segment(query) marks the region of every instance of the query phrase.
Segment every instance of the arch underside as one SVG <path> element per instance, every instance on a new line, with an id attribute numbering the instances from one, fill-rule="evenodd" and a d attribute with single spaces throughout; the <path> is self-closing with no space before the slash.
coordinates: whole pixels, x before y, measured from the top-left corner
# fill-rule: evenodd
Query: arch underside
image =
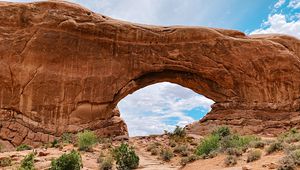
<path id="1" fill-rule="evenodd" d="M 231 93 L 227 91 L 220 92 L 222 88 L 217 83 L 205 78 L 200 75 L 188 72 L 173 70 L 162 70 L 155 72 L 149 72 L 137 78 L 130 81 L 115 95 L 114 100 L 111 107 L 115 108 L 118 102 L 129 94 L 130 94 L 140 89 L 149 85 L 162 82 L 166 82 L 175 83 L 190 89 L 199 94 L 203 95 L 208 98 L 213 99 L 217 102 L 220 101 L 224 101 L 229 97 L 225 95 Z"/>

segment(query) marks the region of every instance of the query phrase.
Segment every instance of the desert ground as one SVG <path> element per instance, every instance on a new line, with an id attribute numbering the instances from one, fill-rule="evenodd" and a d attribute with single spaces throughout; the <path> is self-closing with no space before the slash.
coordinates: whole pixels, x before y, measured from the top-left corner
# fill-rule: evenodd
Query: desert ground
<path id="1" fill-rule="evenodd" d="M 58 158 L 65 153 L 69 153 L 73 150 L 78 150 L 81 156 L 82 162 L 82 169 L 87 170 L 106 169 L 101 165 L 105 163 L 99 159 L 110 156 L 115 148 L 126 142 L 134 151 L 139 158 L 139 165 L 134 169 L 153 170 L 174 170 L 176 169 L 187 170 L 258 170 L 277 169 L 282 170 L 299 169 L 300 153 L 300 134 L 297 130 L 293 129 L 276 137 L 244 136 L 232 133 L 229 134 L 219 133 L 219 136 L 225 136 L 219 139 L 220 146 L 216 150 L 211 150 L 205 154 L 201 154 L 199 150 L 203 149 L 205 141 L 209 143 L 204 150 L 210 147 L 213 141 L 209 141 L 212 135 L 201 136 L 186 134 L 175 134 L 175 132 L 167 134 L 136 137 L 132 137 L 128 140 L 116 141 L 106 138 L 101 139 L 91 146 L 89 150 L 81 150 L 75 135 L 67 142 L 60 140 L 53 143 L 46 144 L 37 148 L 19 149 L 11 151 L 2 151 L 0 154 L 0 169 L 7 170 L 14 170 L 19 169 L 25 156 L 33 152 L 35 153 L 34 162 L 34 168 L 38 170 L 45 170 L 51 168 L 51 161 Z M 116 161 L 112 160 L 110 169 L 117 169 Z M 250 156 L 254 151 L 260 154 L 254 158 Z M 166 150 L 170 151 L 171 155 L 166 154 Z M 8 164 L 6 160 L 10 159 Z"/>

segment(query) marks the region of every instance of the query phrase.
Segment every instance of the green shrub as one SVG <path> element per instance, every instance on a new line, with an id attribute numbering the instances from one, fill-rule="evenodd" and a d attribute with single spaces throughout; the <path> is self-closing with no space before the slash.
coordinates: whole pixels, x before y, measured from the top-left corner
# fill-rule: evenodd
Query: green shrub
<path id="1" fill-rule="evenodd" d="M 177 126 L 176 127 L 171 135 L 174 136 L 181 137 L 185 137 L 186 135 L 185 129 L 181 127 Z"/>
<path id="2" fill-rule="evenodd" d="M 174 153 L 177 153 L 182 155 L 183 156 L 187 156 L 188 154 L 188 146 L 186 145 L 178 145 L 180 146 L 176 146 L 174 149 Z"/>
<path id="3" fill-rule="evenodd" d="M 261 158 L 261 154 L 262 154 L 260 150 L 253 150 L 249 152 L 247 156 L 247 162 L 252 162 L 260 159 Z"/>
<path id="4" fill-rule="evenodd" d="M 226 154 L 233 156 L 238 156 L 236 157 L 242 156 L 243 152 L 240 148 L 228 148 L 227 150 L 226 148 L 226 152 L 225 150 Z"/>
<path id="5" fill-rule="evenodd" d="M 171 157 L 172 159 L 174 155 L 173 154 L 172 150 L 169 148 L 162 148 L 160 155 L 162 159 L 163 160 L 167 162 L 171 160 Z"/>
<path id="6" fill-rule="evenodd" d="M 56 139 L 54 139 L 51 143 L 51 147 L 54 148 L 58 148 L 60 145 L 58 140 Z"/>
<path id="7" fill-rule="evenodd" d="M 200 156 L 204 155 L 208 155 L 213 151 L 217 150 L 219 147 L 219 143 L 220 139 L 219 136 L 215 135 L 211 135 L 203 139 L 199 145 L 197 146 L 196 150 L 196 154 Z"/>
<path id="8" fill-rule="evenodd" d="M 3 157 L 1 158 L 0 159 L 0 167 L 4 167 L 11 166 L 12 160 L 10 157 Z"/>
<path id="9" fill-rule="evenodd" d="M 257 138 L 253 136 L 242 136 L 238 135 L 234 134 L 236 135 L 230 135 L 223 138 L 221 142 L 221 146 L 222 150 L 226 150 L 228 148 L 238 148 L 245 149 L 249 146 L 250 142 L 257 140 Z"/>
<path id="10" fill-rule="evenodd" d="M 61 140 L 62 143 L 69 144 L 73 142 L 73 137 L 71 133 L 63 133 L 63 135 L 62 135 L 60 140 Z"/>
<path id="11" fill-rule="evenodd" d="M 296 130 L 298 129 L 293 128 L 288 131 L 280 135 L 278 138 L 279 141 L 283 142 L 283 141 L 287 143 L 292 143 L 300 141 L 300 133 Z"/>
<path id="12" fill-rule="evenodd" d="M 274 142 L 276 143 L 271 143 L 270 145 L 266 150 L 267 154 L 270 154 L 274 152 L 283 150 L 283 146 L 281 142 Z"/>
<path id="13" fill-rule="evenodd" d="M 21 165 L 18 170 L 35 170 L 34 165 L 34 160 L 35 154 L 33 153 L 29 153 L 31 154 L 26 155 L 24 159 L 21 161 Z"/>
<path id="14" fill-rule="evenodd" d="M 82 159 L 80 153 L 74 150 L 72 150 L 69 154 L 65 153 L 58 158 L 51 161 L 51 166 L 49 170 L 79 170 L 83 167 L 82 163 Z"/>
<path id="15" fill-rule="evenodd" d="M 78 133 L 78 144 L 79 150 L 87 151 L 91 150 L 93 146 L 97 143 L 97 138 L 93 131 L 87 131 L 86 129 L 86 131 Z"/>
<path id="16" fill-rule="evenodd" d="M 232 135 L 231 134 L 231 132 L 229 128 L 225 126 L 220 126 L 222 127 L 219 127 L 212 132 L 212 135 L 217 135 L 222 138 L 226 136 Z"/>
<path id="17" fill-rule="evenodd" d="M 224 162 L 226 166 L 233 166 L 237 164 L 237 157 L 235 156 L 229 155 L 225 158 Z"/>
<path id="18" fill-rule="evenodd" d="M 25 144 L 22 144 L 20 145 L 15 149 L 18 151 L 30 150 L 33 148 Z"/>
<path id="19" fill-rule="evenodd" d="M 100 170 L 111 170 L 113 167 L 113 158 L 110 156 L 106 156 L 108 157 L 100 157 L 100 162 L 99 160 L 100 164 Z"/>
<path id="20" fill-rule="evenodd" d="M 128 144 L 123 143 L 118 147 L 114 148 L 113 153 L 114 159 L 116 160 L 117 168 L 121 170 L 134 169 L 138 167 L 139 163 L 139 158 L 136 154 L 133 148 L 128 146 Z"/>
<path id="21" fill-rule="evenodd" d="M 280 135 L 279 134 L 279 138 L 283 138 L 287 137 L 291 135 L 298 134 L 299 133 L 297 129 L 295 128 L 291 128 L 291 129 L 285 132 Z"/>

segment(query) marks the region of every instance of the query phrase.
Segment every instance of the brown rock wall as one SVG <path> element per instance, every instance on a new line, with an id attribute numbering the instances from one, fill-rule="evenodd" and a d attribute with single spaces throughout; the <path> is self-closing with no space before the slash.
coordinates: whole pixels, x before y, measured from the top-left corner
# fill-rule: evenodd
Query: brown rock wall
<path id="1" fill-rule="evenodd" d="M 279 122 L 291 121 L 291 115 L 298 116 L 300 108 L 300 41 L 295 38 L 283 35 L 270 35 L 248 36 L 239 31 L 197 27 L 185 27 L 181 26 L 171 27 L 148 26 L 119 21 L 93 12 L 72 3 L 50 1 L 24 4 L 0 2 L 0 115 L 1 139 L 10 141 L 14 144 L 46 141 L 60 135 L 64 132 L 76 132 L 86 128 L 91 129 L 102 135 L 127 135 L 126 125 L 119 117 L 115 110 L 117 104 L 122 98 L 138 89 L 154 83 L 166 81 L 176 83 L 189 88 L 215 101 L 214 108 L 202 122 L 222 122 L 225 117 L 233 115 L 232 123 L 236 124 L 244 118 L 249 122 L 254 119 L 258 125 L 265 118 L 277 117 L 277 115 L 286 114 Z M 275 128 L 285 127 L 287 123 L 279 123 Z"/>

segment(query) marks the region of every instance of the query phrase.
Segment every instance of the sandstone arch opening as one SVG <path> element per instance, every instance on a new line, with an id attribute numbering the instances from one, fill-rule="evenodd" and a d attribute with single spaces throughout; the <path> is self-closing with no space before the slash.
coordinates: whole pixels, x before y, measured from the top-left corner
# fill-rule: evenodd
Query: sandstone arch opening
<path id="1" fill-rule="evenodd" d="M 177 125 L 182 127 L 186 125 L 202 118 L 211 110 L 211 105 L 215 102 L 197 93 L 190 89 L 174 83 L 164 82 L 149 85 L 136 91 L 135 92 L 124 97 L 118 104 L 121 115 L 127 125 L 129 134 L 131 136 L 143 136 L 153 134 L 161 134 L 165 130 L 172 131 L 175 127 Z"/>
<path id="2" fill-rule="evenodd" d="M 216 101 L 211 112 L 201 122 L 201 127 L 207 128 L 200 130 L 195 125 L 194 132 L 204 134 L 205 130 L 221 124 L 230 125 L 245 133 L 277 134 L 290 127 L 300 126 L 299 116 L 300 104 L 300 74 L 294 74 L 300 72 L 300 39 L 283 35 L 263 35 L 249 36 L 239 31 L 199 27 L 172 26 L 168 27 L 148 26 L 119 21 L 93 12 L 85 8 L 65 2 L 49 1 L 28 4 L 0 3 L 0 17 L 2 30 L 0 49 L 0 138 L 10 142 L 16 146 L 22 143 L 33 144 L 40 142 L 47 142 L 66 132 L 75 133 L 84 129 L 91 129 L 101 135 L 117 136 L 126 134 L 126 129 L 115 108 L 118 102 L 127 95 L 150 84 L 166 81 L 187 87 Z M 7 21 L 7 15 L 12 17 Z"/>

